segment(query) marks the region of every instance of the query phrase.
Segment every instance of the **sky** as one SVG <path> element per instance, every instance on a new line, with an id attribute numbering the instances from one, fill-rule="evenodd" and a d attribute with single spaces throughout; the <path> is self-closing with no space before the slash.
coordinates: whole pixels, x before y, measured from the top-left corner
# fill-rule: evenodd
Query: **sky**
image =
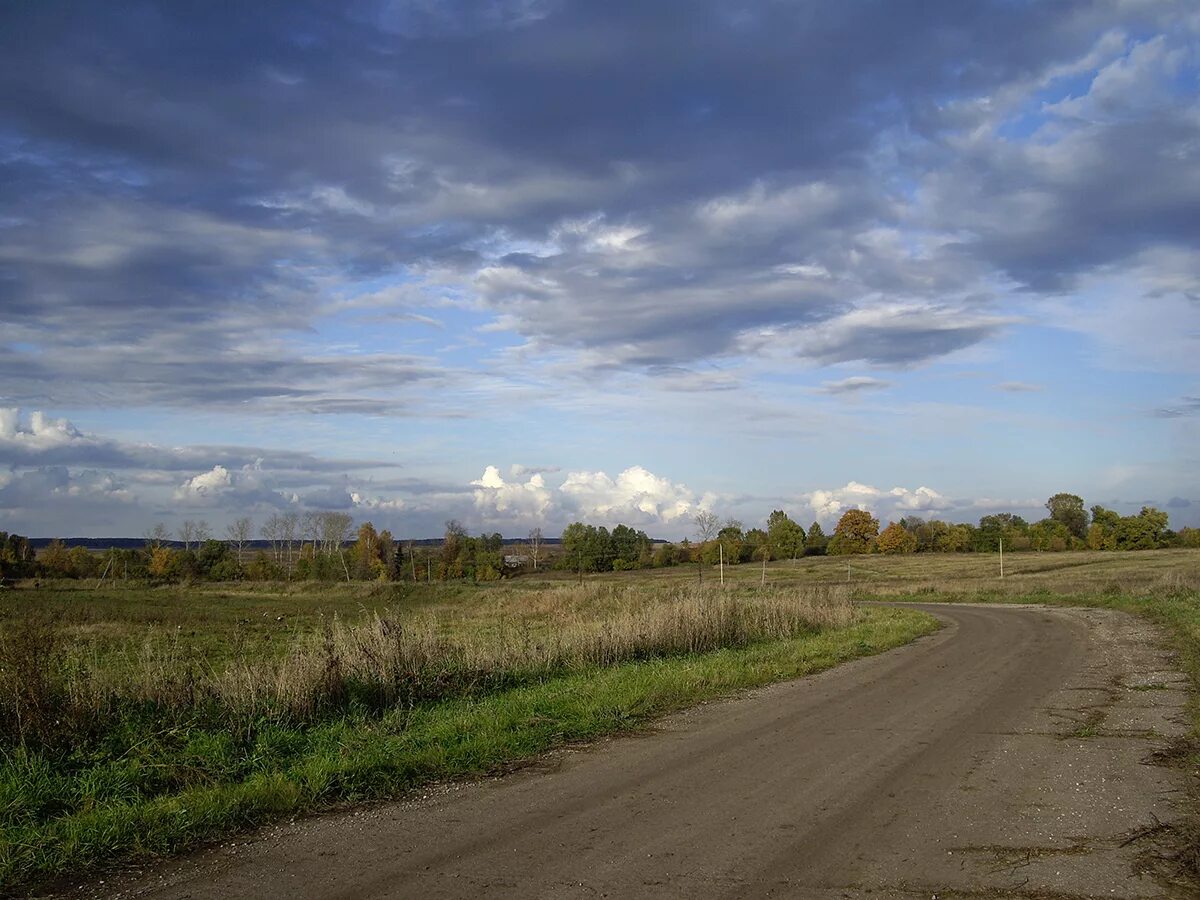
<path id="1" fill-rule="evenodd" d="M 35 536 L 141 536 L 155 524 L 204 519 L 218 536 L 235 517 L 336 509 L 404 537 L 436 537 L 452 517 L 474 532 L 557 535 L 569 521 L 633 525 L 665 539 L 693 536 L 700 509 L 760 526 L 773 509 L 830 527 L 846 508 L 868 508 L 884 522 L 908 515 L 967 522 L 1001 510 L 1041 519 L 1046 497 L 1064 490 L 1125 513 L 1156 504 L 1176 527 L 1200 525 L 1200 11 L 1190 0 L 819 2 L 353 0 L 347 3 L 42 2 L 0 7 L 0 529 Z"/>

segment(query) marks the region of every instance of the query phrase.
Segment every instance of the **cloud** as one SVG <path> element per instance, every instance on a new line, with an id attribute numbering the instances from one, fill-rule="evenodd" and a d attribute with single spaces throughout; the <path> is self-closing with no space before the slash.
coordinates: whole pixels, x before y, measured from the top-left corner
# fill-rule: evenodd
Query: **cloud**
<path id="1" fill-rule="evenodd" d="M 1176 496 L 1172 496 L 1167 502 L 1165 506 L 1169 509 L 1186 509 L 1192 507 L 1192 502 L 1188 499 Z"/>
<path id="2" fill-rule="evenodd" d="M 53 420 L 40 411 L 33 412 L 28 426 L 22 426 L 17 408 L 0 408 L 0 446 L 35 453 L 67 445 L 82 440 L 83 436 L 65 419 Z"/>
<path id="3" fill-rule="evenodd" d="M 952 509 L 955 504 L 935 490 L 922 486 L 914 490 L 898 487 L 885 491 L 870 485 L 852 481 L 840 488 L 815 490 L 800 496 L 799 501 L 811 510 L 820 521 L 834 522 L 848 509 L 864 509 L 883 519 L 897 519 L 907 514 L 943 512 Z"/>
<path id="4" fill-rule="evenodd" d="M 956 307 L 938 307 L 921 304 L 890 304 L 854 310 L 808 327 L 761 331 L 743 339 L 746 353 L 790 354 L 820 364 L 862 362 L 891 367 L 907 367 L 957 351 L 995 336 L 1006 326 L 1015 323 L 1013 318 Z"/>
<path id="5" fill-rule="evenodd" d="M 66 21 L 38 4 L 7 10 L 0 51 L 10 63 L 0 83 L 4 109 L 0 308 L 14 343 L 0 352 L 0 374 L 10 400 L 28 404 L 195 406 L 353 414 L 437 414 L 420 398 L 459 376 L 434 360 L 394 354 L 314 357 L 301 338 L 331 313 L 392 311 L 391 324 L 446 325 L 421 307 L 447 302 L 476 310 L 538 351 L 599 352 L 612 367 L 678 366 L 745 351 L 759 331 L 796 332 L 799 352 L 819 364 L 850 360 L 905 367 L 989 339 L 1006 317 L 958 304 L 998 271 L 1039 289 L 1157 242 L 1179 243 L 1196 200 L 1188 150 L 1195 138 L 1194 105 L 1176 87 L 1192 64 L 1186 23 L 1167 32 L 1159 3 L 1109 5 L 1097 10 L 940 2 L 925 17 L 878 10 L 751 5 L 733 17 L 723 4 L 616 4 L 600 20 L 586 4 L 515 2 L 488 6 L 378 4 L 346 10 L 270 4 L 259 14 L 149 8 L 119 19 L 88 10 Z M 1036 140 L 1014 141 L 1003 129 L 1044 91 L 1088 74 L 1086 95 L 1042 100 Z M 898 321 L 895 297 L 927 312 Z M 1163 34 L 1122 44 L 1112 33 L 1149 34 Z M 1124 190 L 1126 171 L 1149 173 Z M 451 41 L 457 65 L 443 65 Z"/>
<path id="6" fill-rule="evenodd" d="M 408 508 L 408 504 L 400 498 L 371 497 L 356 491 L 352 491 L 349 496 L 353 507 L 364 512 L 376 512 L 395 513 L 400 512 Z"/>
<path id="7" fill-rule="evenodd" d="M 283 508 L 295 502 L 295 495 L 289 495 L 273 489 L 268 485 L 269 478 L 262 468 L 261 459 L 234 472 L 219 464 L 188 479 L 176 488 L 172 496 L 176 505 L 187 507 L 230 507 L 244 510 L 259 507 Z"/>
<path id="8" fill-rule="evenodd" d="M 197 475 L 187 481 L 176 491 L 175 499 L 179 501 L 214 499 L 218 496 L 231 490 L 233 486 L 233 481 L 227 469 L 222 466 L 218 465 L 208 472 Z"/>
<path id="9" fill-rule="evenodd" d="M 642 526 L 662 526 L 679 525 L 705 504 L 688 487 L 652 473 L 640 466 L 631 466 L 613 477 L 602 471 L 569 471 L 558 485 L 549 484 L 541 472 L 516 474 L 511 481 L 504 478 L 496 466 L 488 466 L 481 477 L 472 482 L 475 512 L 486 523 L 507 523 L 513 526 L 553 525 L 560 527 L 576 519 L 610 526 L 621 523 Z"/>
<path id="10" fill-rule="evenodd" d="M 1200 397 L 1183 397 L 1180 401 L 1169 406 L 1155 409 L 1153 413 L 1154 417 L 1169 419 L 1180 418 L 1200 415 Z"/>
<path id="11" fill-rule="evenodd" d="M 852 395 L 886 389 L 891 386 L 891 382 L 867 376 L 853 376 L 841 380 L 823 382 L 817 392 L 834 395 Z"/>
<path id="12" fill-rule="evenodd" d="M 1139 40 L 1113 41 L 1109 30 L 1078 56 L 1094 64 L 1098 56 L 1116 54 L 1096 71 L 1067 67 L 1044 82 L 1011 86 L 1004 103 L 983 102 L 968 127 L 950 127 L 937 139 L 945 151 L 941 164 L 923 177 L 920 200 L 934 227 L 956 229 L 962 236 L 960 250 L 1033 290 L 1054 294 L 1071 288 L 1079 275 L 1124 263 L 1149 247 L 1190 247 L 1191 219 L 1200 195 L 1193 156 L 1200 133 L 1200 105 L 1194 92 L 1180 89 L 1188 66 L 1194 74 L 1196 21 L 1184 21 L 1168 32 Z M 1073 85 L 1086 73 L 1091 76 L 1084 94 L 1073 94 Z M 1062 100 L 1045 102 L 1046 95 L 1059 95 Z"/>
<path id="13" fill-rule="evenodd" d="M 543 475 L 539 473 L 530 474 L 527 480 L 510 482 L 506 481 L 495 466 L 488 466 L 481 478 L 471 482 L 474 489 L 474 499 L 476 510 L 490 518 L 535 522 L 545 519 L 555 503 L 554 493 L 547 488 Z M 522 475 L 512 476 L 519 479 Z"/>
<path id="14" fill-rule="evenodd" d="M 395 468 L 395 461 L 347 458 L 324 458 L 298 450 L 249 446 L 196 445 L 181 447 L 163 447 L 148 443 L 129 443 L 82 431 L 66 419 L 55 419 L 40 411 L 32 411 L 26 425 L 18 408 L 0 407 L 0 464 L 20 466 L 66 465 L 139 471 L 184 472 L 203 467 L 221 466 L 227 469 L 240 469 L 248 465 L 268 468 L 277 473 L 337 473 L 369 469 Z"/>
<path id="15" fill-rule="evenodd" d="M 135 498 L 122 482 L 111 473 L 88 470 L 72 473 L 64 466 L 48 466 L 30 470 L 6 472 L 0 480 L 0 509 L 29 511 L 43 509 L 48 506 L 59 508 L 89 506 L 100 508 L 113 504 L 132 504 Z"/>
<path id="16" fill-rule="evenodd" d="M 543 474 L 553 474 L 562 470 L 557 466 L 528 466 L 521 464 L 512 464 L 509 469 L 511 477 L 515 479 L 519 479 L 527 475 Z"/>
<path id="17" fill-rule="evenodd" d="M 1012 393 L 1034 393 L 1043 391 L 1045 386 L 1028 382 L 1014 381 L 1005 381 L 996 385 L 996 389 L 1003 392 Z"/>
<path id="18" fill-rule="evenodd" d="M 1048 387 L 1061 360 L 1090 384 L 1098 366 L 1191 374 L 1195 363 L 1200 270 L 1194 250 L 1200 111 L 1196 87 L 1198 19 L 1175 0 L 1040 3 L 930 1 L 918 17 L 897 5 L 682 2 L 588 4 L 572 0 L 322 5 L 267 1 L 252 8 L 146 4 L 115 17 L 96 5 L 65 16 L 52 4 L 7 4 L 0 45 L 0 403 L 72 411 L 78 421 L 152 422 L 158 436 L 199 412 L 237 432 L 245 422 L 276 423 L 324 448 L 394 442 L 403 416 L 415 459 L 435 432 L 442 447 L 489 440 L 519 404 L 521 429 L 553 441 L 586 410 L 616 410 L 633 435 L 649 435 L 669 416 L 686 431 L 718 405 L 750 435 L 802 435 L 832 449 L 846 433 L 874 428 L 867 409 L 825 402 L 796 414 L 810 384 L 835 397 L 876 390 L 859 379 L 925 366 L 944 374 L 970 355 L 983 357 L 1068 328 L 1082 339 L 1046 356 Z M 141 445 L 83 432 L 58 419 L 0 418 L 0 468 L 108 472 L 147 499 L 238 503 L 244 469 L 261 457 L 261 490 L 347 509 L 404 502 L 403 514 L 433 516 L 436 502 L 475 516 L 474 493 L 517 516 L 535 471 L 514 471 L 490 488 L 440 457 L 410 493 L 357 450 L 305 454 L 303 442 L 268 447 Z M 1129 402 L 1189 429 L 1194 397 L 1157 402 L 1131 383 Z M 622 509 L 620 475 L 578 510 Z M 600 448 L 572 466 L 616 473 L 625 466 Z M 662 489 L 656 516 L 693 496 Z M 687 477 L 720 464 L 702 449 Z M 822 483 L 839 484 L 852 473 L 827 468 Z M 544 478 L 565 516 L 570 498 Z M 205 484 L 221 466 L 231 484 Z M 1185 490 L 1149 484 L 1140 494 Z"/>
<path id="19" fill-rule="evenodd" d="M 622 471 L 614 479 L 603 472 L 570 472 L 560 490 L 569 508 L 587 521 L 622 522 L 629 524 L 671 524 L 692 515 L 699 507 L 696 496 L 686 485 L 674 483 L 639 466 L 633 466 Z"/>

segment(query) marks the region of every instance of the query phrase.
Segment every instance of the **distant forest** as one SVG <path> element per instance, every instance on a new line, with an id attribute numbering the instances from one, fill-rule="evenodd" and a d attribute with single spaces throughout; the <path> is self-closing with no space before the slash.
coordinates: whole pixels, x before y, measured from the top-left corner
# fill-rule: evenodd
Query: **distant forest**
<path id="1" fill-rule="evenodd" d="M 806 528 L 780 509 L 770 513 L 765 528 L 745 529 L 741 521 L 703 510 L 694 517 L 695 537 L 673 543 L 651 539 L 644 531 L 622 524 L 611 529 L 575 521 L 558 537 L 544 537 L 538 527 L 522 539 L 504 538 L 498 533 L 470 536 L 460 522 L 450 520 L 441 538 L 402 541 L 364 521 L 355 531 L 352 516 L 335 512 L 272 514 L 255 533 L 253 520 L 244 517 L 230 524 L 221 539 L 213 536 L 206 522 L 188 520 L 173 534 L 160 524 L 138 539 L 33 539 L 0 531 L 0 579 L 39 578 L 137 579 L 146 581 L 323 580 L 445 581 L 456 580 L 489 581 L 547 568 L 592 573 L 685 565 L 738 564 L 822 555 L 929 553 L 1121 551 L 1200 546 L 1200 528 L 1170 529 L 1167 513 L 1145 506 L 1135 515 L 1122 516 L 1097 504 L 1088 509 L 1080 496 L 1062 492 L 1046 500 L 1047 517 L 1032 523 L 1012 513 L 983 516 L 976 525 L 907 516 L 884 526 L 868 510 L 847 509 L 829 536 L 816 521 Z"/>

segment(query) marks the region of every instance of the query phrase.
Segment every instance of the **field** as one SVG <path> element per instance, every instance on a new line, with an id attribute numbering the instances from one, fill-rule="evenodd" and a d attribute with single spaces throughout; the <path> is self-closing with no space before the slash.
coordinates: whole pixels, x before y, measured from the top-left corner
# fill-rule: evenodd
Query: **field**
<path id="1" fill-rule="evenodd" d="M 907 609 L 851 605 L 851 599 L 1063 603 L 1113 606 L 1151 617 L 1171 629 L 1189 675 L 1200 681 L 1200 551 L 1172 550 L 1137 553 L 1006 554 L 1003 581 L 995 555 L 816 558 L 726 568 L 722 586 L 719 571 L 689 567 L 576 578 L 562 572 L 492 584 L 241 584 L 158 587 L 66 583 L 0 592 L 0 884 L 10 891 L 107 863 L 166 853 L 283 816 L 341 803 L 396 796 L 426 781 L 499 771 L 556 745 L 640 726 L 656 715 L 740 688 L 813 672 L 851 658 L 892 648 L 937 627 L 930 618 Z M 1181 749 L 1180 759 L 1194 761 L 1191 746 Z"/>

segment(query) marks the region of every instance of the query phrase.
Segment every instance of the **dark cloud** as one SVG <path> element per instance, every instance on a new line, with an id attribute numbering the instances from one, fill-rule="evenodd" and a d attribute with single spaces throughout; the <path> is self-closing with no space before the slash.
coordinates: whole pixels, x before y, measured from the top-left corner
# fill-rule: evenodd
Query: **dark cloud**
<path id="1" fill-rule="evenodd" d="M 409 388 L 441 389 L 461 377 L 424 358 L 398 355 L 294 356 L 282 351 L 272 353 L 243 345 L 221 347 L 222 339 L 211 330 L 146 335 L 132 347 L 123 341 L 87 348 L 60 346 L 29 353 L 0 346 L 0 377 L 7 402 L 36 405 L 48 394 L 56 406 L 105 406 L 154 405 L 172 407 L 208 406 L 234 410 L 243 409 L 381 415 L 463 415 L 453 408 L 425 410 L 420 398 L 429 394 Z"/>
<path id="2" fill-rule="evenodd" d="M 24 471 L 0 471 L 0 509 L 43 510 L 47 507 L 78 509 L 88 507 L 100 509 L 116 504 L 133 502 L 134 498 L 121 481 L 109 473 L 92 470 L 84 470 L 73 473 L 64 466 L 44 466 Z"/>
<path id="3" fill-rule="evenodd" d="M 790 353 L 802 358 L 824 364 L 864 362 L 883 367 L 901 368 L 968 347 L 996 334 L 1013 320 L 972 309 L 931 307 L 922 305 L 882 305 L 872 309 L 856 310 L 807 328 L 791 328 L 774 332 L 762 332 L 746 338 L 744 350 L 749 353 Z"/>
<path id="4" fill-rule="evenodd" d="M 345 458 L 325 458 L 304 452 L 277 448 L 191 445 L 186 447 L 167 448 L 145 443 L 131 443 L 82 432 L 67 420 L 54 419 L 36 411 L 26 419 L 15 409 L 0 408 L 0 465 L 27 467 L 75 467 L 172 473 L 192 473 L 218 466 L 228 469 L 239 469 L 249 466 L 262 466 L 281 474 L 302 473 L 306 476 L 393 468 L 398 465 L 393 461 Z"/>
<path id="5" fill-rule="evenodd" d="M 886 389 L 891 386 L 892 382 L 867 376 L 853 376 L 841 380 L 823 382 L 818 392 L 833 395 L 853 395 Z"/>
<path id="6" fill-rule="evenodd" d="M 355 504 L 351 493 L 346 487 L 336 486 L 331 486 L 318 490 L 309 492 L 302 496 L 301 500 L 306 507 L 324 510 L 348 510 L 353 508 Z"/>
<path id="7" fill-rule="evenodd" d="M 1200 416 L 1200 397 L 1183 397 L 1179 402 L 1167 407 L 1159 407 L 1152 412 L 1155 417 L 1169 419 L 1196 416 Z"/>
<path id="8" fill-rule="evenodd" d="M 1186 509 L 1192 507 L 1192 502 L 1188 499 L 1176 496 L 1170 498 L 1166 504 L 1167 509 Z"/>
<path id="9" fill-rule="evenodd" d="M 1023 100 L 1029 110 L 1005 108 L 1003 104 L 975 104 L 975 116 L 966 122 L 945 121 L 946 131 L 921 153 L 941 153 L 940 165 L 926 157 L 923 198 L 933 211 L 932 224 L 968 235 L 958 250 L 995 268 L 1033 291 L 1056 293 L 1072 289 L 1080 274 L 1129 261 L 1150 248 L 1190 248 L 1194 242 L 1194 221 L 1200 198 L 1195 149 L 1200 139 L 1200 107 L 1194 90 L 1184 87 L 1198 61 L 1195 49 L 1195 24 L 1182 20 L 1158 35 L 1139 41 L 1112 31 L 1092 51 L 1099 72 L 1061 72 L 1059 80 L 1086 73 L 1091 84 L 1050 102 L 1032 93 Z M 1007 130 L 1014 127 L 1029 133 L 1021 141 Z"/>
<path id="10" fill-rule="evenodd" d="M 888 295 L 940 306 L 947 323 L 931 328 L 863 328 L 811 356 L 901 366 L 988 339 L 997 329 L 974 314 L 950 323 L 964 291 L 994 268 L 1037 290 L 1057 290 L 1074 274 L 1186 236 L 1195 209 L 1195 117 L 1179 116 L 1168 84 L 1095 94 L 1091 107 L 1057 112 L 1068 134 L 1050 149 L 1073 162 L 1066 175 L 1043 153 L 1015 151 L 1004 139 L 964 146 L 973 103 L 1084 55 L 1105 30 L 1156 28 L 1172 4 L 958 2 L 942 0 L 911 10 L 876 4 L 577 3 L 513 1 L 501 3 L 271 3 L 242 7 L 195 3 L 7 4 L 0 18 L 0 314 L 12 345 L 2 351 L 0 374 L 11 402 L 189 406 L 219 403 L 363 415 L 410 410 L 385 394 L 384 383 L 426 383 L 445 376 L 431 360 L 312 360 L 296 349 L 261 350 L 265 340 L 306 328 L 328 303 L 330 286 L 402 273 L 478 297 L 532 347 L 595 351 L 597 365 L 660 369 L 737 351 L 759 330 L 823 325 Z M 970 239 L 916 249 L 899 232 L 914 226 Z M 1137 66 L 1169 66 L 1178 34 Z M 940 174 L 922 187 L 920 215 L 905 209 L 914 186 L 931 170 Z M 880 143 L 893 133 L 912 138 L 899 150 Z"/>
<path id="11" fill-rule="evenodd" d="M 1006 381 L 996 385 L 997 390 L 1008 393 L 1036 393 L 1045 390 L 1042 385 L 1033 383 L 1017 381 Z"/>

